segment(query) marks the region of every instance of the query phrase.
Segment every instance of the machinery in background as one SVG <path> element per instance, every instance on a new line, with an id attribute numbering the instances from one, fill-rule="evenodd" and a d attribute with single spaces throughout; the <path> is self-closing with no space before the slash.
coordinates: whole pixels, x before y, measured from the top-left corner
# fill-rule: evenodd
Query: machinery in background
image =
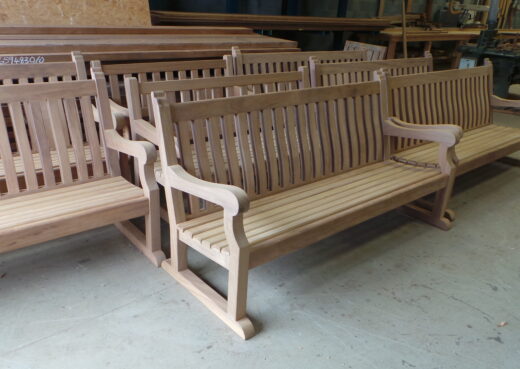
<path id="1" fill-rule="evenodd" d="M 520 83 L 520 48 L 516 40 L 517 36 L 511 36 L 514 42 L 510 42 L 501 36 L 502 40 L 498 37 L 499 35 L 497 28 L 498 22 L 499 5 L 498 0 L 491 0 L 488 21 L 488 29 L 481 31 L 477 44 L 465 44 L 458 49 L 462 53 L 459 68 L 465 68 L 483 64 L 485 58 L 489 58 L 492 62 L 494 67 L 494 93 L 499 96 L 506 98 L 511 84 Z"/>

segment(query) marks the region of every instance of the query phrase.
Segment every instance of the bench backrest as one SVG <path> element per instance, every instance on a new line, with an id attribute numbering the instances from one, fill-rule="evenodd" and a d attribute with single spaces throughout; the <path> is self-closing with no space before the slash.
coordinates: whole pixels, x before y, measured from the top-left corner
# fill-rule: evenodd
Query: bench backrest
<path id="1" fill-rule="evenodd" d="M 301 72 L 285 72 L 283 73 L 264 74 L 258 75 L 200 78 L 189 80 L 181 80 L 154 82 L 139 82 L 135 77 L 125 78 L 126 94 L 129 98 L 128 102 L 131 119 L 139 119 L 144 118 L 153 123 L 155 118 L 148 109 L 151 104 L 151 92 L 156 91 L 165 91 L 169 102 L 187 102 L 213 99 L 218 98 L 276 92 L 311 87 L 308 78 L 308 74 Z"/>
<path id="2" fill-rule="evenodd" d="M 442 71 L 412 75 L 391 77 L 387 76 L 389 108 L 389 115 L 397 117 L 405 121 L 417 124 L 454 124 L 462 127 L 465 131 L 491 124 L 491 113 L 490 102 L 492 91 L 492 66 L 487 66 L 473 68 Z M 395 142 L 394 150 L 398 151 L 421 144 L 417 141 L 400 139 Z"/>
<path id="3" fill-rule="evenodd" d="M 274 93 L 197 102 L 171 104 L 163 93 L 154 93 L 154 110 L 160 138 L 159 150 L 164 155 L 168 166 L 179 163 L 191 174 L 204 180 L 238 186 L 244 189 L 251 199 L 259 198 L 384 159 L 384 142 L 382 130 L 380 85 L 377 81 L 368 83 Z M 197 198 L 190 198 L 189 218 L 213 209 L 208 203 L 202 206 Z M 174 137 L 178 139 L 179 153 L 177 157 Z"/>
<path id="4" fill-rule="evenodd" d="M 73 51 L 72 56 L 72 61 L 66 62 L 53 62 L 41 64 L 0 64 L 0 85 L 9 85 L 24 84 L 41 83 L 65 81 L 70 81 L 82 79 L 86 79 L 87 75 L 84 62 L 81 54 Z M 8 114 L 6 105 L 2 104 L 3 115 L 6 122 L 12 148 L 17 146 L 14 143 L 12 123 Z M 48 120 L 44 120 L 45 131 L 50 132 L 49 124 Z M 35 140 L 35 133 L 31 126 L 30 134 L 33 140 Z"/>
<path id="5" fill-rule="evenodd" d="M 242 75 L 296 71 L 302 66 L 308 66 L 309 59 L 312 55 L 323 63 L 346 62 L 350 62 L 367 60 L 366 51 L 362 50 L 354 51 L 322 51 L 300 52 L 257 53 L 242 53 L 237 47 L 232 47 L 232 55 L 227 55 L 223 57 L 230 65 L 230 60 L 232 59 L 233 70 L 235 75 Z"/>
<path id="6" fill-rule="evenodd" d="M 370 44 L 359 42 L 347 40 L 344 46 L 344 51 L 363 50 L 367 50 L 367 60 L 370 61 L 382 60 L 385 59 L 387 51 L 387 47 L 383 46 Z"/>
<path id="7" fill-rule="evenodd" d="M 117 174 L 119 169 L 114 151 L 106 152 L 106 167 L 102 158 L 103 144 L 98 128 L 94 120 L 92 109 L 92 102 L 95 98 L 104 128 L 113 128 L 106 92 L 103 96 L 104 79 L 95 80 L 87 80 L 9 85 L 0 86 L 0 103 L 7 107 L 4 112 L 13 125 L 15 149 L 10 149 L 6 116 L 0 115 L 0 156 L 2 169 L 5 176 L 0 187 L 0 198 L 9 197 L 54 188 L 58 186 L 68 186 L 105 177 L 111 172 Z M 51 155 L 51 147 L 55 147 L 59 165 L 55 167 Z M 45 132 L 45 120 L 49 123 L 50 135 Z M 96 82 L 100 87 L 100 94 L 96 94 Z M 17 158 L 23 165 L 17 167 Z M 31 136 L 30 129 L 36 134 Z"/>
<path id="8" fill-rule="evenodd" d="M 221 59 L 215 59 L 213 60 L 171 61 L 169 62 L 151 62 L 120 64 L 102 64 L 98 61 L 93 61 L 91 64 L 93 68 L 101 68 L 107 79 L 109 90 L 109 96 L 112 100 L 121 105 L 127 106 L 124 87 L 124 77 L 136 77 L 140 82 L 174 80 L 181 80 L 224 76 L 226 73 L 226 63 Z"/>
<path id="9" fill-rule="evenodd" d="M 324 64 L 311 57 L 309 64 L 311 84 L 312 87 L 332 86 L 351 83 L 365 82 L 374 80 L 374 72 L 380 69 L 384 69 L 392 76 L 425 73 L 433 71 L 433 59 L 429 53 L 426 57 L 421 58 L 399 59 L 392 59 L 376 61 L 366 61 L 346 63 L 332 63 Z"/>

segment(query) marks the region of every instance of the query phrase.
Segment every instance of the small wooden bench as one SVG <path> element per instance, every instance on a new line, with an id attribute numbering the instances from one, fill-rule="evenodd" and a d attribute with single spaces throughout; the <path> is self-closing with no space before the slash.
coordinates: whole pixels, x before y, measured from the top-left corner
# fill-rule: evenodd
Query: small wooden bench
<path id="1" fill-rule="evenodd" d="M 312 87 L 322 87 L 353 83 L 366 82 L 374 80 L 374 72 L 383 69 L 392 76 L 412 74 L 425 73 L 433 71 L 433 59 L 430 53 L 426 53 L 425 57 L 421 58 L 397 59 L 391 59 L 375 61 L 367 61 L 343 63 L 328 63 L 324 64 L 312 56 L 309 62 L 309 69 L 311 84 Z"/>
<path id="2" fill-rule="evenodd" d="M 313 56 L 320 60 L 322 63 L 349 62 L 362 61 L 367 60 L 367 54 L 366 50 L 350 51 L 323 51 L 301 52 L 254 53 L 242 53 L 238 47 L 232 47 L 232 55 L 225 55 L 224 58 L 228 64 L 233 64 L 233 75 L 239 75 L 260 74 L 296 71 L 302 66 L 308 66 L 309 58 Z"/>
<path id="3" fill-rule="evenodd" d="M 386 94 L 378 81 L 361 84 L 309 89 L 195 102 L 172 103 L 163 92 L 152 92 L 156 126 L 160 134 L 159 149 L 163 171 L 171 234 L 171 259 L 163 263 L 163 267 L 215 314 L 245 340 L 255 334 L 254 328 L 246 313 L 248 270 L 318 241 L 335 233 L 438 190 L 437 202 L 427 221 L 436 225 L 444 224 L 443 216 L 450 193 L 454 168 L 452 155 L 462 130 L 455 126 L 437 126 L 429 128 L 396 122 L 386 116 Z M 437 168 L 420 168 L 390 160 L 387 142 L 391 136 L 430 140 L 440 144 Z M 227 269 L 229 274 L 226 300 L 188 268 L 187 253 L 188 246 Z M 185 207 L 184 196 L 189 198 L 189 207 Z"/>
<path id="4" fill-rule="evenodd" d="M 153 164 L 156 158 L 156 148 L 150 143 L 132 142 L 124 139 L 113 129 L 104 76 L 94 75 L 94 80 L 85 80 L 9 85 L 0 86 L 0 103 L 7 106 L 6 113 L 13 125 L 16 151 L 10 148 L 5 116 L 0 114 L 0 153 L 5 179 L 0 186 L 0 252 L 5 252 L 110 224 L 116 224 L 129 238 L 154 264 L 159 265 L 164 258 L 160 245 L 159 192 L 153 174 Z M 139 173 L 143 188 L 136 187 L 120 176 L 118 152 L 123 152 L 136 158 L 139 163 Z M 129 223 L 129 219 L 145 216 L 145 234 Z M 95 123 L 91 105 L 94 98 L 100 115 L 100 128 Z M 44 120 L 47 120 L 52 134 L 45 132 Z M 21 168 L 17 168 L 16 160 L 23 162 Z M 38 155 L 39 166 L 35 164 L 35 154 Z M 70 160 L 70 148 L 73 152 L 74 160 Z M 52 161 L 54 154 L 57 158 L 58 165 Z M 84 153 L 87 144 L 90 156 Z"/>
<path id="5" fill-rule="evenodd" d="M 386 56 L 387 51 L 387 47 L 385 46 L 376 45 L 359 42 L 347 40 L 344 46 L 344 51 L 363 50 L 367 50 L 367 60 L 369 61 L 384 60 Z"/>
<path id="6" fill-rule="evenodd" d="M 405 76 L 387 77 L 389 101 L 389 114 L 407 122 L 424 125 L 445 124 L 459 125 L 466 133 L 456 149 L 458 159 L 457 174 L 459 175 L 520 150 L 520 126 L 516 128 L 494 125 L 492 115 L 493 107 L 520 107 L 520 101 L 502 99 L 493 95 L 493 66 L 488 62 L 486 66 L 468 69 L 452 70 Z M 437 147 L 431 144 L 409 139 L 396 139 L 393 143 L 393 150 L 396 156 L 404 160 L 423 163 L 430 162 L 435 158 Z"/>

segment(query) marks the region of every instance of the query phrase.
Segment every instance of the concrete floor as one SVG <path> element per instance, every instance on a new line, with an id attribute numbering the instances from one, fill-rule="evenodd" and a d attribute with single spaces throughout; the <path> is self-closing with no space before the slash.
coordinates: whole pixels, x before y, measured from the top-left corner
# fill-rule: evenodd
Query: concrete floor
<path id="1" fill-rule="evenodd" d="M 0 256 L 0 369 L 73 368 L 77 369 L 108 368 L 284 368 L 421 368 L 520 369 L 520 168 L 496 162 L 459 178 L 451 205 L 458 215 L 455 228 L 445 233 L 393 211 L 303 250 L 253 270 L 250 277 L 249 312 L 259 330 L 258 335 L 246 342 L 242 341 L 163 271 L 152 267 L 112 226 Z M 223 287 L 226 275 L 221 268 L 193 254 L 193 265 L 202 274 Z M 499 120 L 517 124 L 520 119 L 502 116 Z"/>

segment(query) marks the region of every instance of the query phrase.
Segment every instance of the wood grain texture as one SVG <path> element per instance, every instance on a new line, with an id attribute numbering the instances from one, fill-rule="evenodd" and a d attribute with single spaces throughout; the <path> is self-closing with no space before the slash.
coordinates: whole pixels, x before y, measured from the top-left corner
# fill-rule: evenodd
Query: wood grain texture
<path id="1" fill-rule="evenodd" d="M 82 26 L 130 26 L 143 27 L 151 25 L 149 8 L 147 0 L 110 0 L 100 1 L 78 0 L 46 0 L 30 1 L 4 0 L 0 4 L 0 22 L 4 25 L 40 25 L 65 26 L 69 25 Z"/>

